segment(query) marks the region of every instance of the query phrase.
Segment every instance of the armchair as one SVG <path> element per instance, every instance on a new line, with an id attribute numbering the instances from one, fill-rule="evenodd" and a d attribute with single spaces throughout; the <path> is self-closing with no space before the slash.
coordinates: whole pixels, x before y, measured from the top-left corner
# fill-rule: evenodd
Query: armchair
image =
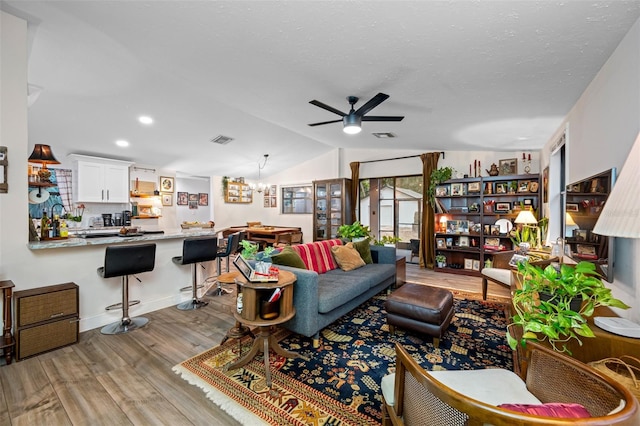
<path id="1" fill-rule="evenodd" d="M 402 346 L 396 343 L 396 373 L 382 378 L 383 408 L 383 425 L 463 425 L 528 426 L 543 425 L 552 426 L 578 424 L 586 426 L 625 425 L 640 425 L 640 416 L 637 399 L 626 388 L 587 365 L 534 343 L 527 344 L 529 362 L 524 383 L 515 373 L 502 369 L 446 371 L 427 371 L 420 367 Z M 537 404 L 550 402 L 561 403 L 577 403 L 585 407 L 592 417 L 575 419 L 537 416 L 504 409 L 496 406 L 503 403 Z"/>
<path id="2" fill-rule="evenodd" d="M 510 288 L 511 280 L 511 270 L 509 264 L 509 262 L 515 251 L 504 251 L 493 254 L 493 266 L 489 268 L 484 268 L 481 270 L 482 282 L 482 294 L 483 300 L 486 300 L 488 285 L 488 281 L 490 281 Z"/>

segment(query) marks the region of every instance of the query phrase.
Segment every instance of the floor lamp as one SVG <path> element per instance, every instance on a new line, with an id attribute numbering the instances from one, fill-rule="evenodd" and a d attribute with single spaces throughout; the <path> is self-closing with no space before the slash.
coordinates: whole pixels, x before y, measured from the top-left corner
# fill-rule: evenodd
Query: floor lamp
<path id="1" fill-rule="evenodd" d="M 637 185 L 640 180 L 640 133 L 636 139 L 616 182 L 600 214 L 593 230 L 595 234 L 624 238 L 640 239 L 640 190 Z M 600 327 L 608 331 L 626 336 L 640 338 L 640 325 L 622 318 L 615 318 L 595 317 L 594 322 Z M 635 286 L 640 284 L 636 281 Z"/>

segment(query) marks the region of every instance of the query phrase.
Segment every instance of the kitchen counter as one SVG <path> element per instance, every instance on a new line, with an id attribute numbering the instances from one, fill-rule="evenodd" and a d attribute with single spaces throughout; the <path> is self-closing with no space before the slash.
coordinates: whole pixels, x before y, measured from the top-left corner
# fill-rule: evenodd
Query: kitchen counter
<path id="1" fill-rule="evenodd" d="M 132 236 L 111 236 L 84 238 L 70 237 L 66 239 L 61 239 L 29 242 L 27 247 L 31 250 L 54 249 L 73 247 L 92 246 L 108 245 L 122 243 L 142 242 L 153 241 L 177 239 L 200 236 L 205 236 L 216 235 L 217 231 L 212 228 L 193 228 L 181 230 L 183 229 L 165 231 L 162 233 L 150 233 Z"/>

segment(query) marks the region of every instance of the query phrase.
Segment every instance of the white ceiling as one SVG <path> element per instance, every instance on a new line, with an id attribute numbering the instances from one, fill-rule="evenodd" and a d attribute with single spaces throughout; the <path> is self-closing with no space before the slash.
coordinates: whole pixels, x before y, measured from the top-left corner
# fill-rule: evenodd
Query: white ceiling
<path id="1" fill-rule="evenodd" d="M 2 1 L 2 9 L 29 21 L 29 84 L 43 88 L 36 102 L 29 108 L 29 142 L 50 144 L 57 158 L 72 152 L 120 158 L 193 175 L 223 175 L 255 177 L 262 154 L 271 154 L 263 177 L 338 147 L 388 149 L 393 157 L 401 150 L 475 150 L 508 151 L 539 148 L 546 142 L 635 21 L 640 17 L 640 1 L 145 1 Z M 344 135 L 341 122 L 311 128 L 306 124 L 340 118 L 308 103 L 314 98 L 348 113 L 347 95 L 356 95 L 363 103 L 381 91 L 391 96 L 369 114 L 406 116 L 402 122 L 365 122 L 360 135 Z M 214 145 L 208 141 L 220 134 L 236 139 L 228 145 Z M 136 118 L 146 113 L 155 119 L 153 126 L 142 126 Z M 393 132 L 396 139 L 375 139 L 372 132 Z M 114 146 L 115 139 L 127 139 L 132 145 L 125 149 Z"/>

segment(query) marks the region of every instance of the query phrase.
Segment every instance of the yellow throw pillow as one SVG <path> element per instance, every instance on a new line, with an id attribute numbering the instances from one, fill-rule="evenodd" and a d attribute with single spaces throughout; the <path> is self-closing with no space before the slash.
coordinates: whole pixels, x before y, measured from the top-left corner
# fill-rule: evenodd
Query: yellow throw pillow
<path id="1" fill-rule="evenodd" d="M 331 249 L 332 252 L 336 261 L 342 270 L 347 271 L 353 270 L 366 265 L 358 252 L 353 245 L 354 244 L 350 242 L 343 246 L 333 246 Z"/>

